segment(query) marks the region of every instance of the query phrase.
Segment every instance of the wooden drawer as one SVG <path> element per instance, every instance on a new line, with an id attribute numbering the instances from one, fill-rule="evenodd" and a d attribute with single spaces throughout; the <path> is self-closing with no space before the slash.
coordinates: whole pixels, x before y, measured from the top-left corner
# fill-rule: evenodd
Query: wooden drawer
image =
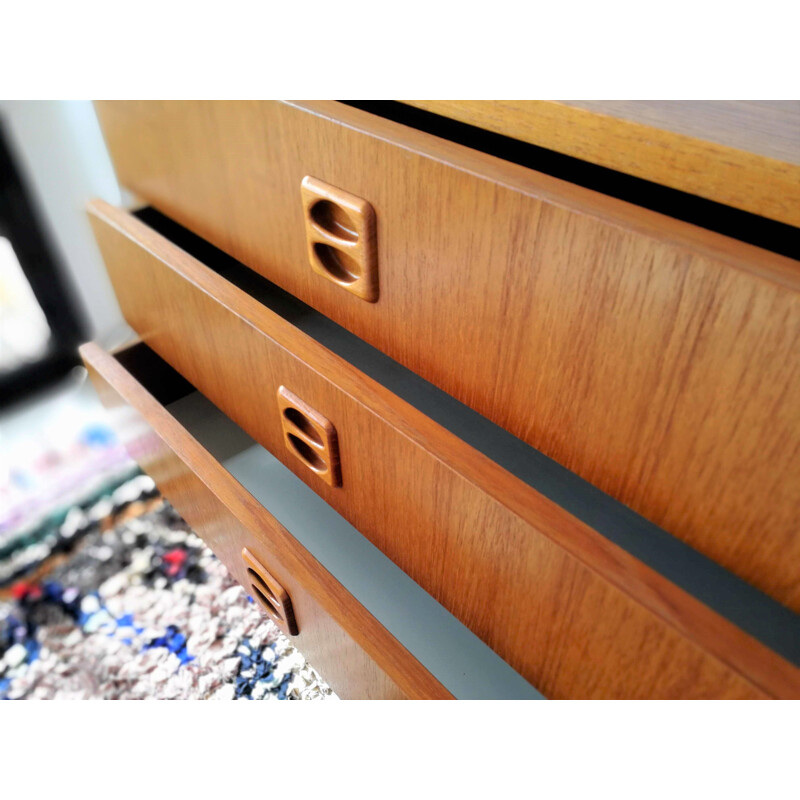
<path id="1" fill-rule="evenodd" d="M 121 181 L 139 196 L 430 381 L 791 608 L 800 612 L 800 491 L 800 299 L 798 262 L 332 102 L 313 103 L 99 102 L 98 113 Z M 315 272 L 309 261 L 300 182 L 308 175 L 366 200 L 374 210 L 377 236 L 377 302 L 368 302 Z"/>
<path id="2" fill-rule="evenodd" d="M 91 210 L 92 223 L 125 317 L 147 344 L 308 485 L 539 690 L 549 697 L 745 697 L 800 694 L 799 652 L 800 629 L 795 615 L 561 468 L 460 404 L 443 405 L 450 421 L 474 417 L 459 437 L 317 340 L 331 326 L 329 345 L 360 359 L 359 340 L 202 242 L 194 242 L 215 264 L 216 272 L 133 216 L 97 202 Z M 335 448 L 340 478 L 330 481 L 307 466 L 287 444 L 281 386 L 309 407 L 307 436 L 302 420 L 293 419 L 295 436 L 324 441 L 321 459 L 330 466 Z M 500 436 L 501 454 L 514 453 L 519 474 L 513 474 L 463 440 L 484 425 Z M 400 371 L 398 391 L 449 398 L 369 347 L 388 381 Z M 633 557 L 630 542 L 649 541 L 656 550 Z M 250 281 L 249 293 L 231 280 Z M 655 567 L 673 570 L 669 581 Z M 561 505 L 543 493 L 563 496 Z M 603 532 L 582 520 L 592 518 Z"/>
<path id="3" fill-rule="evenodd" d="M 298 631 L 292 640 L 342 697 L 386 699 L 405 698 L 448 698 L 452 695 L 290 535 L 175 418 L 166 406 L 195 391 L 143 345 L 135 346 L 113 357 L 94 344 L 85 345 L 80 351 L 104 405 L 112 412 L 114 427 L 139 465 L 153 477 L 161 491 L 222 561 L 237 580 L 253 594 L 242 549 L 247 548 L 288 593 Z M 215 433 L 230 454 L 248 444 L 234 426 L 229 424 Z"/>

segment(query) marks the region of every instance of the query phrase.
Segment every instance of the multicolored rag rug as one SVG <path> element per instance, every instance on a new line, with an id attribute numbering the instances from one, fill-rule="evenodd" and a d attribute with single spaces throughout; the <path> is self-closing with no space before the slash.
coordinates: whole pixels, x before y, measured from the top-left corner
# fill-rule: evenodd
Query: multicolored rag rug
<path id="1" fill-rule="evenodd" d="M 0 450 L 0 587 L 28 573 L 52 554 L 69 546 L 72 539 L 79 532 L 75 522 L 83 519 L 82 510 L 106 497 L 106 503 L 97 506 L 96 513 L 103 514 L 111 500 L 112 492 L 140 471 L 102 417 L 103 409 L 96 403 L 91 405 L 78 389 L 54 404 L 54 411 L 39 425 L 21 425 L 24 435 L 13 436 L 14 426 L 7 422 L 0 431 L 3 446 Z"/>
<path id="2" fill-rule="evenodd" d="M 151 479 L 141 473 L 87 506 L 74 506 L 59 527 L 41 565 L 28 563 L 25 577 L 0 591 L 0 699 L 336 699 L 336 695 L 229 574 L 223 565 L 156 491 Z"/>

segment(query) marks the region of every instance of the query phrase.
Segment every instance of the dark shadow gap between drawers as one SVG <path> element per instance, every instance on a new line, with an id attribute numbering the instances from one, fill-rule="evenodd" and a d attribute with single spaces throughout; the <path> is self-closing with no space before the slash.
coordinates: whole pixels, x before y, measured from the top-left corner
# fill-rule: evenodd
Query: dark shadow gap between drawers
<path id="1" fill-rule="evenodd" d="M 427 381 L 258 274 L 152 208 L 137 211 L 134 216 L 224 278 L 379 383 L 543 495 L 794 664 L 800 667 L 800 616 L 556 462 Z"/>
<path id="2" fill-rule="evenodd" d="M 636 205 L 796 260 L 800 260 L 800 229 L 618 171 L 489 131 L 395 101 L 351 101 L 341 101 L 350 106 L 525 167 Z"/>
<path id="3" fill-rule="evenodd" d="M 142 343 L 138 343 L 113 354 L 117 361 L 135 378 L 141 383 L 146 385 L 149 391 L 160 404 L 167 405 L 195 391 L 194 387 L 151 349 Z"/>

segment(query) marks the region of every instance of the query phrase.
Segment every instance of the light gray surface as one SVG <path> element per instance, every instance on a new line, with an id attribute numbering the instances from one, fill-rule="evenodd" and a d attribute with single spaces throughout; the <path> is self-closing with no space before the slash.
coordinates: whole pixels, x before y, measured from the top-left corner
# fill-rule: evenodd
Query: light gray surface
<path id="1" fill-rule="evenodd" d="M 374 616 L 444 685 L 459 699 L 543 699 L 542 695 L 362 535 L 322 499 L 265 449 L 257 444 L 201 394 L 194 393 L 170 405 L 168 409 L 204 447 L 222 462 L 227 470 Z"/>

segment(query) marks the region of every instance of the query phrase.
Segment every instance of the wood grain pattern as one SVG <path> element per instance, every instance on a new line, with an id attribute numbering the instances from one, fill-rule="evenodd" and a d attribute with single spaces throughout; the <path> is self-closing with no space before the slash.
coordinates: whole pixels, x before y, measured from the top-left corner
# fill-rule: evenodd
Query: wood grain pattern
<path id="1" fill-rule="evenodd" d="M 404 102 L 418 108 L 524 141 L 791 225 L 800 226 L 800 102 L 716 101 L 472 101 L 425 100 Z"/>
<path id="2" fill-rule="evenodd" d="M 800 402 L 800 270 L 794 261 L 334 103 L 165 103 L 99 103 L 98 110 L 121 181 L 156 207 L 500 425 L 796 611 L 800 611 Z M 369 305 L 316 275 L 307 265 L 300 183 L 307 173 L 368 199 L 377 213 L 380 301 Z"/>
<path id="3" fill-rule="evenodd" d="M 453 696 L 286 531 L 169 413 L 114 357 L 93 343 L 82 346 L 81 354 L 102 401 L 112 414 L 114 427 L 135 459 L 155 481 L 162 492 L 244 587 L 251 584 L 241 550 L 245 546 L 265 564 L 290 594 L 300 633 L 292 640 L 341 697 L 361 699 L 447 699 Z"/>
<path id="4" fill-rule="evenodd" d="M 692 100 L 649 101 L 645 100 L 628 101 L 612 100 L 594 101 L 562 100 L 556 102 L 650 126 L 660 131 L 673 132 L 784 162 L 796 166 L 800 165 L 800 101 Z"/>
<path id="5" fill-rule="evenodd" d="M 148 344 L 245 430 L 284 463 L 547 697 L 740 697 L 800 695 L 800 671 L 381 386 L 131 216 L 98 201 L 90 210 L 93 227 L 126 318 Z M 335 488 L 320 482 L 285 451 L 279 411 L 270 414 L 262 398 L 271 398 L 289 375 L 294 390 L 337 427 L 343 486 Z"/>

